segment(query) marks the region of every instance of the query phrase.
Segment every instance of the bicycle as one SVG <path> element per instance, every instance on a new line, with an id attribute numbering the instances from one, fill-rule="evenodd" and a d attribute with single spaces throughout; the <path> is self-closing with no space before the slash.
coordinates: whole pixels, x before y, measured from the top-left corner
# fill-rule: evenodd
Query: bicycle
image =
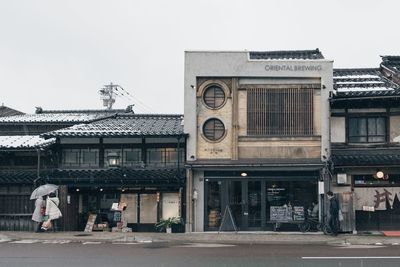
<path id="1" fill-rule="evenodd" d="M 319 221 L 318 217 L 307 217 L 305 221 L 299 224 L 298 226 L 301 232 L 306 232 L 310 231 L 311 228 L 314 228 L 318 230 L 316 231 L 321 231 L 326 235 L 328 235 L 332 233 L 332 232 L 329 225 L 328 224 L 323 222 L 319 222 Z M 326 216 L 324 216 L 324 219 L 326 219 Z"/>

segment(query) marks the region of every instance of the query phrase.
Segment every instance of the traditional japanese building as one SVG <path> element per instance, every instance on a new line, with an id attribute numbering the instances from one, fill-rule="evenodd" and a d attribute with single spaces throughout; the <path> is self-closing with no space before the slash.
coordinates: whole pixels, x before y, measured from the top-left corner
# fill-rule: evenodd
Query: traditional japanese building
<path id="1" fill-rule="evenodd" d="M 122 202 L 126 203 L 125 217 L 127 226 L 136 231 L 155 231 L 155 224 L 161 219 L 167 219 L 171 217 L 179 217 L 185 220 L 184 200 L 185 192 L 184 188 L 185 176 L 184 162 L 185 158 L 186 137 L 183 131 L 183 117 L 179 115 L 155 115 L 119 114 L 113 117 L 86 124 L 82 124 L 43 134 L 44 138 L 56 138 L 56 144 L 53 150 L 58 163 L 56 168 L 50 171 L 47 176 L 43 177 L 44 181 L 60 185 L 60 199 L 65 203 L 63 211 L 64 217 L 62 222 L 64 230 L 83 230 L 86 224 L 89 213 L 97 214 L 100 222 L 106 222 L 111 228 L 112 220 L 111 204 Z"/>
<path id="2" fill-rule="evenodd" d="M 247 51 L 229 52 L 189 51 L 185 53 L 185 133 L 189 134 L 187 146 L 187 190 L 188 196 L 187 231 L 211 231 L 219 229 L 227 207 L 231 210 L 234 222 L 239 230 L 264 230 L 273 229 L 278 221 L 296 222 L 304 219 L 306 209 L 316 202 L 322 210 L 324 184 L 327 174 L 325 167 L 330 156 L 329 135 L 329 97 L 333 90 L 332 83 L 332 61 L 324 59 L 321 51 L 317 50 L 292 51 L 252 52 Z"/>
<path id="3" fill-rule="evenodd" d="M 185 193 L 184 186 L 185 174 L 184 167 L 185 139 L 181 115 L 136 115 L 130 110 L 43 111 L 39 109 L 36 114 L 30 114 L 0 118 L 0 207 L 0 230 L 33 230 L 34 224 L 31 220 L 34 201 L 29 200 L 30 194 L 36 185 L 51 183 L 59 185 L 60 208 L 63 214 L 57 230 L 83 230 L 89 213 L 97 214 L 98 221 L 107 223 L 107 228 L 112 227 L 113 220 L 110 206 L 121 201 L 126 203 L 127 225 L 137 231 L 155 231 L 154 225 L 159 219 L 178 216 L 184 219 L 185 213 L 183 197 Z"/>
<path id="4" fill-rule="evenodd" d="M 29 200 L 30 194 L 36 184 L 40 184 L 40 178 L 48 171 L 58 166 L 53 157 L 52 146 L 55 142 L 55 138 L 51 138 L 46 140 L 38 135 L 46 132 L 59 129 L 77 124 L 86 123 L 109 117 L 114 115 L 118 112 L 124 112 L 124 110 L 114 110 L 110 112 L 102 110 L 62 110 L 54 111 L 37 108 L 35 114 L 25 114 L 4 109 L 3 110 L 6 116 L 0 117 L 0 227 L 1 230 L 34 230 L 34 224 L 31 220 L 31 216 L 33 211 L 33 201 Z"/>
<path id="5" fill-rule="evenodd" d="M 339 194 L 343 211 L 349 214 L 349 221 L 342 223 L 342 230 L 347 231 L 382 230 L 400 229 L 400 123 L 400 87 L 398 82 L 399 72 L 399 57 L 388 56 L 383 58 L 380 68 L 358 69 L 334 69 L 334 86 L 335 92 L 330 99 L 331 107 L 331 142 L 333 170 L 332 190 Z"/>

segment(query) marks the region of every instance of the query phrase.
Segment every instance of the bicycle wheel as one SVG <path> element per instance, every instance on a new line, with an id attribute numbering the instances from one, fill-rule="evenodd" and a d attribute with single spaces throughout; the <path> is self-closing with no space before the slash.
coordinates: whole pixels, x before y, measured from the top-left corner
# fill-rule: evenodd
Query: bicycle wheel
<path id="1" fill-rule="evenodd" d="M 323 231 L 323 224 L 321 223 L 317 223 L 316 226 L 317 231 Z"/>
<path id="2" fill-rule="evenodd" d="M 301 232 L 307 232 L 309 231 L 311 226 L 309 222 L 305 221 L 303 222 L 298 224 L 298 226 Z"/>
<path id="3" fill-rule="evenodd" d="M 322 227 L 322 229 L 325 235 L 330 235 L 332 232 L 330 227 L 328 226 L 330 225 L 323 224 Z"/>

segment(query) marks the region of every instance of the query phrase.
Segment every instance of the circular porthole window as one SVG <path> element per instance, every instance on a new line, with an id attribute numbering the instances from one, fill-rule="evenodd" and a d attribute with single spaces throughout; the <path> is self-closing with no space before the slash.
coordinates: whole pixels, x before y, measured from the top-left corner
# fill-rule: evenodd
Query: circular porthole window
<path id="1" fill-rule="evenodd" d="M 225 99 L 225 93 L 223 89 L 220 86 L 216 85 L 210 85 L 209 87 L 205 89 L 203 96 L 203 100 L 206 106 L 210 108 L 215 109 L 219 108 L 224 105 Z"/>
<path id="2" fill-rule="evenodd" d="M 205 137 L 206 138 L 211 141 L 217 141 L 223 138 L 225 134 L 225 127 L 222 121 L 218 119 L 213 118 L 206 121 L 203 125 L 203 134 Z"/>

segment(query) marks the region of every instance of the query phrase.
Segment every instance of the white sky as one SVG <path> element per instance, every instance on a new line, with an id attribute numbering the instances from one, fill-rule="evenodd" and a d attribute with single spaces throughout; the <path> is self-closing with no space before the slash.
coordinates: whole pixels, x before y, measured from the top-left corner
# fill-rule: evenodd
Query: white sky
<path id="1" fill-rule="evenodd" d="M 63 0 L 0 0 L 0 103 L 31 114 L 36 106 L 41 106 L 45 109 L 84 109 L 103 108 L 97 91 L 105 84 L 112 82 L 121 85 L 134 96 L 135 112 L 140 113 L 183 113 L 184 50 L 267 50 L 320 49 L 326 58 L 335 60 L 334 67 L 378 67 L 381 55 L 400 55 L 400 35 L 398 31 L 400 2 L 395 0 L 240 0 L 143 0 Z M 118 98 L 115 108 L 123 108 L 131 102 Z"/>

